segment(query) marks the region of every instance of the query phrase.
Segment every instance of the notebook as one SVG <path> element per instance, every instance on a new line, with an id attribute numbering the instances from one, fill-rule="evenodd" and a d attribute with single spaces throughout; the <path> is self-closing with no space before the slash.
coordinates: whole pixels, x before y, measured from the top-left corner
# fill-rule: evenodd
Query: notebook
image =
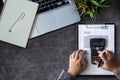
<path id="1" fill-rule="evenodd" d="M 90 43 L 90 39 L 95 38 L 104 38 L 106 41 L 105 49 L 109 50 L 113 52 L 115 52 L 115 40 L 114 42 L 115 38 L 115 25 L 113 24 L 80 24 L 78 27 L 78 49 L 82 49 L 86 50 L 88 54 L 86 54 L 86 57 L 88 61 L 88 65 L 87 68 L 79 75 L 114 75 L 112 72 L 108 71 L 102 69 L 97 67 L 97 65 L 91 64 L 91 58 Z"/>
<path id="2" fill-rule="evenodd" d="M 37 11 L 38 5 L 37 3 L 34 3 L 30 1 L 24 0 L 7 0 L 5 4 L 1 15 L 0 24 L 0 40 L 12 44 L 25 48 L 27 44 L 30 33 L 30 31 L 31 31 L 35 16 Z"/>

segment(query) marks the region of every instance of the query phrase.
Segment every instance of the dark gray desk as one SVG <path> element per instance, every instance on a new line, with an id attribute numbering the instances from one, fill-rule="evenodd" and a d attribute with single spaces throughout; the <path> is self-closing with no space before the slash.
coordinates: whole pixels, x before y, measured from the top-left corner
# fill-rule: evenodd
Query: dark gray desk
<path id="1" fill-rule="evenodd" d="M 0 80 L 56 80 L 56 79 L 61 71 L 63 69 L 67 69 L 69 56 L 73 51 L 77 49 L 77 29 L 76 24 L 75 24 L 68 27 L 52 32 L 30 40 L 26 49 L 25 49 L 8 44 L 0 41 Z M 116 54 L 120 62 L 120 35 L 119 37 L 120 33 L 120 0 L 108 0 L 108 4 L 109 2 L 111 5 L 111 7 L 106 9 L 102 9 L 97 17 L 96 23 L 115 23 L 116 25 Z M 88 76 L 86 77 L 79 77 L 78 80 L 118 80 L 114 77 L 108 77 L 92 76 Z M 87 17 L 83 17 L 81 22 L 79 23 L 94 23 Z"/>

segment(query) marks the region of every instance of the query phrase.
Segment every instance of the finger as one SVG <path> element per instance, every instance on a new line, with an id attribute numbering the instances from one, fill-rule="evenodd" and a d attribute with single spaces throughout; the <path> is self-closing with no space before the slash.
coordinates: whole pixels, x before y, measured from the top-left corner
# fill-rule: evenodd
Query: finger
<path id="1" fill-rule="evenodd" d="M 107 57 L 108 60 L 112 58 L 114 55 L 112 52 L 113 51 L 107 51 L 109 50 L 106 51 Z"/>
<path id="2" fill-rule="evenodd" d="M 87 61 L 84 57 L 83 65 L 82 68 L 85 69 L 87 65 Z"/>
<path id="3" fill-rule="evenodd" d="M 111 51 L 106 50 L 106 53 L 110 56 L 114 55 L 113 54 L 113 52 Z"/>
<path id="4" fill-rule="evenodd" d="M 81 64 L 84 64 L 85 58 L 85 54 L 82 59 L 80 61 Z"/>
<path id="5" fill-rule="evenodd" d="M 75 50 L 72 54 L 72 58 L 75 58 L 76 52 Z"/>
<path id="6" fill-rule="evenodd" d="M 102 54 L 104 52 L 102 51 L 98 51 L 98 54 Z"/>
<path id="7" fill-rule="evenodd" d="M 77 50 L 75 55 L 75 59 L 78 59 L 79 57 L 80 50 Z"/>
<path id="8" fill-rule="evenodd" d="M 102 62 L 106 62 L 107 58 L 106 59 L 105 55 L 99 55 L 99 57 L 104 61 Z"/>
<path id="9" fill-rule="evenodd" d="M 80 50 L 81 52 L 85 54 L 86 52 L 86 50 Z"/>
<path id="10" fill-rule="evenodd" d="M 83 54 L 83 50 L 79 50 L 79 58 L 81 55 L 82 52 Z"/>
<path id="11" fill-rule="evenodd" d="M 104 56 L 109 57 L 110 55 L 108 52 L 108 50 L 103 50 L 103 55 L 106 55 Z"/>
<path id="12" fill-rule="evenodd" d="M 101 51 L 103 52 L 103 56 L 105 56 L 106 60 L 110 55 L 106 52 L 108 51 L 106 50 Z"/>
<path id="13" fill-rule="evenodd" d="M 102 51 L 98 51 L 98 54 L 101 55 L 106 55 L 106 51 L 108 50 L 104 50 Z"/>
<path id="14" fill-rule="evenodd" d="M 108 60 L 107 59 L 105 54 L 104 56 L 104 51 L 98 51 L 99 55 L 98 56 L 104 61 Z"/>
<path id="15" fill-rule="evenodd" d="M 70 54 L 69 59 L 72 59 L 74 57 L 71 55 Z"/>
<path id="16" fill-rule="evenodd" d="M 79 57 L 79 61 L 78 59 L 79 62 L 83 60 L 81 59 L 83 59 L 85 54 L 84 53 L 83 51 Z"/>
<path id="17" fill-rule="evenodd" d="M 94 61 L 95 64 L 98 65 L 99 65 L 99 62 L 98 61 Z"/>
<path id="18" fill-rule="evenodd" d="M 86 54 L 86 50 L 83 50 L 83 53 Z"/>

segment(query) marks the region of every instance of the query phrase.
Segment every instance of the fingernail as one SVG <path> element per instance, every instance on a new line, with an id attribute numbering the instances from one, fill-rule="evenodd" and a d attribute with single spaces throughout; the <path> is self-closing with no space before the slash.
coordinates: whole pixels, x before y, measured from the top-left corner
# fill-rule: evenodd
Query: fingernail
<path id="1" fill-rule="evenodd" d="M 82 53 L 82 50 L 80 50 L 79 53 Z"/>
<path id="2" fill-rule="evenodd" d="M 86 52 L 86 50 L 83 50 L 83 52 Z"/>
<path id="3" fill-rule="evenodd" d="M 84 50 L 81 49 L 78 51 L 82 52 Z"/>
<path id="4" fill-rule="evenodd" d="M 99 53 L 101 51 L 96 51 Z"/>

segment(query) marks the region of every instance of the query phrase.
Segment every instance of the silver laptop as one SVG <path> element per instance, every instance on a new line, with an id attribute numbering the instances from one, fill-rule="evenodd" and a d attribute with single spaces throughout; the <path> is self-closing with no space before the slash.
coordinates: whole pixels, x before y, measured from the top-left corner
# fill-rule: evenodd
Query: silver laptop
<path id="1" fill-rule="evenodd" d="M 33 26 L 33 27 L 30 38 L 36 37 L 38 36 L 54 30 L 56 30 L 69 25 L 77 22 L 80 21 L 80 17 L 78 11 L 77 11 L 75 3 L 70 1 L 71 0 L 33 0 L 31 1 L 35 2 L 39 4 L 39 6 L 35 22 Z"/>

